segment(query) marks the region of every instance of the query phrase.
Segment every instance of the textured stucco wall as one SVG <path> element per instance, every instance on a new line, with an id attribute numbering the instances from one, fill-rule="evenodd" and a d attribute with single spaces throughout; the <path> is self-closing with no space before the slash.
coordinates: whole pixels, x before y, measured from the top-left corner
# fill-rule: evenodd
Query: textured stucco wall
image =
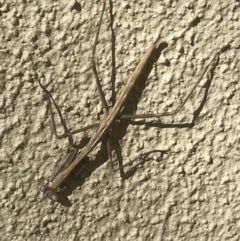
<path id="1" fill-rule="evenodd" d="M 49 171 L 57 160 L 66 153 L 69 146 L 68 139 L 57 140 L 54 136 L 43 92 L 36 81 L 38 77 L 53 95 L 69 127 L 75 129 L 99 121 L 104 115 L 90 66 L 90 58 L 102 1 L 58 1 L 0 0 L 0 170 L 1 206 L 0 225 L 1 240 L 180 240 L 240 240 L 240 166 L 239 162 L 240 114 L 239 51 L 240 45 L 240 2 L 235 0 L 163 1 L 154 0 L 138 1 L 112 1 L 112 7 L 107 3 L 96 56 L 97 65 L 109 105 L 134 69 L 138 61 L 159 32 L 168 45 L 152 68 L 140 99 L 135 97 L 141 90 L 135 91 L 128 106 L 139 113 L 171 111 L 178 105 L 196 81 L 201 71 L 215 53 L 226 44 L 230 44 L 231 48 L 221 54 L 211 80 L 210 86 L 206 86 L 206 78 L 201 82 L 194 95 L 177 116 L 150 120 L 145 124 L 136 120 L 134 126 L 124 121 L 115 124 L 112 137 L 113 155 L 117 166 L 117 157 L 124 163 L 145 151 L 156 149 L 169 150 L 162 156 L 157 153 L 149 157 L 146 162 L 125 168 L 125 177 L 119 172 L 113 173 L 109 165 L 105 141 L 89 155 L 90 161 L 78 176 L 73 176 L 66 184 L 61 203 L 54 203 L 44 197 L 38 187 L 47 182 Z M 82 148 L 91 135 L 91 130 L 73 137 L 74 143 Z M 190 125 L 194 113 L 200 111 L 194 124 Z M 110 28 L 112 13 L 113 33 Z M 59 121 L 58 132 L 62 131 Z"/>

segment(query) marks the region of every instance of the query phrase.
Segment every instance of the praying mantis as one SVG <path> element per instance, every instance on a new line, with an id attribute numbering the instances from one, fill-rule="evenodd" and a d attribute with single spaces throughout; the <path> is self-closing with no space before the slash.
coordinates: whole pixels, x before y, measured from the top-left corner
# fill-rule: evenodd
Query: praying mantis
<path id="1" fill-rule="evenodd" d="M 52 121 L 55 134 L 58 139 L 64 137 L 96 127 L 89 141 L 78 154 L 78 150 L 73 150 L 69 152 L 57 166 L 54 170 L 50 178 L 52 182 L 51 186 L 44 185 L 40 187 L 40 190 L 49 198 L 53 201 L 58 201 L 59 199 L 57 191 L 60 186 L 66 181 L 69 176 L 78 165 L 84 162 L 84 160 L 91 151 L 95 148 L 98 143 L 102 141 L 103 137 L 108 135 L 107 144 L 108 154 L 110 162 L 112 163 L 111 143 L 109 137 L 112 125 L 119 118 L 127 119 L 148 118 L 167 116 L 173 116 L 180 112 L 185 104 L 192 95 L 194 91 L 202 79 L 204 75 L 209 73 L 218 59 L 218 56 L 223 52 L 223 48 L 216 53 L 215 53 L 210 62 L 203 70 L 198 80 L 191 89 L 189 93 L 175 110 L 171 112 L 165 112 L 161 114 L 151 114 L 125 115 L 121 114 L 122 110 L 131 91 L 145 70 L 146 65 L 152 57 L 156 49 L 160 48 L 161 42 L 159 35 L 146 51 L 132 74 L 129 78 L 119 95 L 115 103 L 112 108 L 109 108 L 105 98 L 97 71 L 95 60 L 95 54 L 104 12 L 105 12 L 106 0 L 104 0 L 100 17 L 98 28 L 96 34 L 92 52 L 91 63 L 98 91 L 105 111 L 105 115 L 99 123 L 87 126 L 75 131 L 66 133 L 64 135 L 58 136 L 56 132 L 56 127 L 51 102 L 55 103 L 49 93 L 39 80 L 38 81 L 40 86 L 48 97 L 48 102 Z M 142 156 L 146 156 L 154 152 L 165 152 L 160 150 L 153 150 L 140 155 Z M 120 169 L 127 165 L 131 165 L 132 161 L 114 170 L 115 171 Z"/>

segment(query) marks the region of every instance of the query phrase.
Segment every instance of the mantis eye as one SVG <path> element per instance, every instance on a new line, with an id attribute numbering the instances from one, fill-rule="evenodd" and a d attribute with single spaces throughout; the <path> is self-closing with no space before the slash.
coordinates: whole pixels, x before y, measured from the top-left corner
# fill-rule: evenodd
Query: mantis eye
<path id="1" fill-rule="evenodd" d="M 50 199 L 55 202 L 57 202 L 59 199 L 57 192 L 53 189 L 46 185 L 44 185 L 40 187 L 40 191 L 44 193 L 45 195 L 46 196 Z"/>

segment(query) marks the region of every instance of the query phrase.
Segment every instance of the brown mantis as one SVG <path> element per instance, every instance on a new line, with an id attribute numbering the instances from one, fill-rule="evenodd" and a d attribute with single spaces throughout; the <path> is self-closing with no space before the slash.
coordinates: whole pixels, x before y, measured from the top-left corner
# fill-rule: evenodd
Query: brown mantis
<path id="1" fill-rule="evenodd" d="M 98 90 L 106 113 L 100 123 L 87 126 L 76 131 L 70 132 L 60 136 L 57 135 L 56 128 L 51 105 L 51 96 L 39 80 L 40 86 L 48 96 L 48 99 L 51 116 L 55 134 L 59 138 L 70 135 L 95 127 L 96 128 L 89 141 L 78 154 L 76 150 L 73 151 L 66 155 L 62 162 L 55 168 L 51 178 L 52 184 L 51 186 L 44 185 L 39 189 L 48 197 L 54 201 L 58 201 L 58 197 L 57 190 L 66 180 L 73 171 L 96 146 L 100 142 L 101 142 L 104 136 L 108 134 L 114 121 L 119 118 L 127 118 L 131 119 L 138 118 L 147 118 L 176 115 L 183 107 L 187 101 L 192 95 L 197 86 L 205 74 L 205 73 L 209 73 L 217 58 L 223 49 L 217 52 L 213 57 L 208 66 L 205 67 L 202 72 L 199 79 L 192 88 L 190 92 L 179 106 L 173 111 L 160 114 L 125 115 L 121 115 L 121 112 L 128 97 L 130 92 L 137 82 L 139 78 L 144 71 L 147 64 L 152 57 L 156 49 L 159 48 L 160 42 L 160 36 L 155 40 L 145 53 L 119 95 L 113 107 L 109 109 L 102 90 L 95 63 L 95 53 L 104 12 L 106 4 L 106 0 L 104 0 L 98 28 L 97 30 L 93 47 L 91 62 Z M 111 145 L 109 137 L 107 143 L 109 159 L 112 163 Z M 157 151 L 155 150 L 144 153 L 142 156 L 146 156 Z M 129 164 L 128 163 L 118 168 L 118 170 Z"/>

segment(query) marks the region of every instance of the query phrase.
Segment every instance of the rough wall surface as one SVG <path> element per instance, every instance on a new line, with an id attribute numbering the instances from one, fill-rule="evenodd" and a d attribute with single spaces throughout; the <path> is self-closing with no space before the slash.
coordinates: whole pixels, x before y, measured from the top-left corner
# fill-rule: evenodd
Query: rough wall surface
<path id="1" fill-rule="evenodd" d="M 168 45 L 150 69 L 144 87 L 137 87 L 128 103 L 129 111 L 139 113 L 158 113 L 174 110 L 181 102 L 199 78 L 202 69 L 207 65 L 214 54 L 226 45 L 230 46 L 219 56 L 219 60 L 210 76 L 205 76 L 190 99 L 177 116 L 143 121 L 120 121 L 114 124 L 111 140 L 115 165 L 123 164 L 144 152 L 156 149 L 167 150 L 166 154 L 156 153 L 125 168 L 123 172 L 113 173 L 108 163 L 106 141 L 98 145 L 89 157 L 90 161 L 79 173 L 70 177 L 60 194 L 62 202 L 54 203 L 43 196 L 39 189 L 42 184 L 47 183 L 47 178 L 56 161 L 66 154 L 70 141 L 66 138 L 59 140 L 54 136 L 45 95 L 37 82 L 38 78 L 52 94 L 69 128 L 75 129 L 97 122 L 105 115 L 96 87 L 90 63 L 92 48 L 103 1 L 58 1 L 0 0 L 0 170 L 1 206 L 0 225 L 1 240 L 170 240 L 240 240 L 240 166 L 239 162 L 240 114 L 239 72 L 240 68 L 240 2 L 235 0 L 163 1 L 154 0 L 138 1 L 107 1 L 107 4 L 96 53 L 96 61 L 107 102 L 110 107 L 141 57 L 159 33 Z M 92 130 L 73 136 L 73 143 L 81 149 L 91 136 Z M 64 132 L 57 117 L 57 132 Z"/>

